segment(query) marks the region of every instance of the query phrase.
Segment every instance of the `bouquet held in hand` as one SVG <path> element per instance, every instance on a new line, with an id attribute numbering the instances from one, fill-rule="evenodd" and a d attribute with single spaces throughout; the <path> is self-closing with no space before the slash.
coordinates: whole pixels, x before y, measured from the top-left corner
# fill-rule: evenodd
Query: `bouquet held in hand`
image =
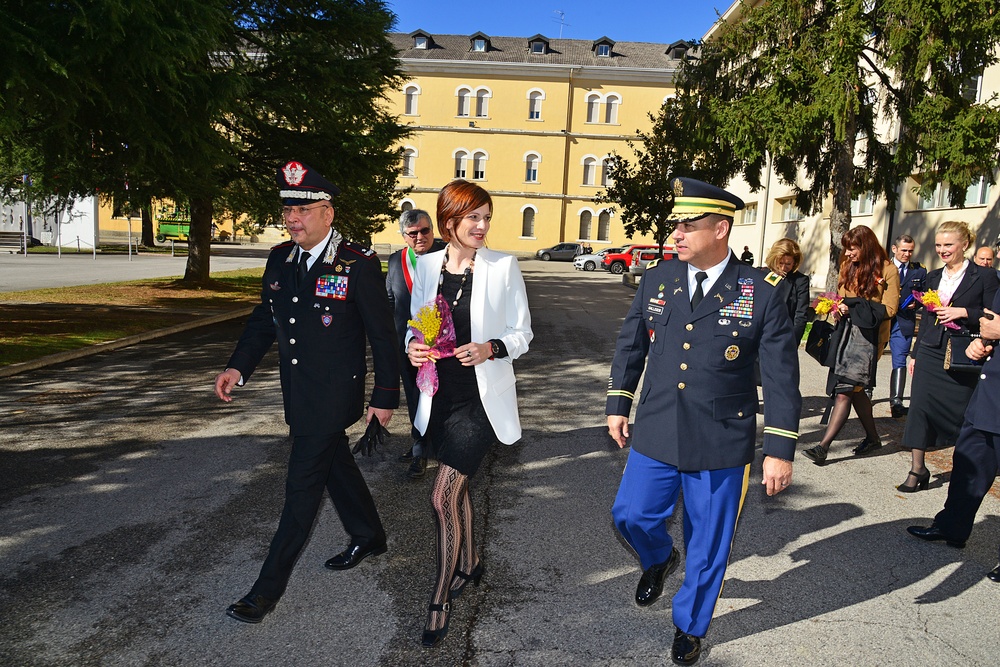
<path id="1" fill-rule="evenodd" d="M 940 296 L 936 290 L 927 290 L 923 292 L 913 291 L 913 297 L 925 307 L 928 312 L 935 313 L 938 308 L 948 305 L 943 303 Z M 947 322 L 943 325 L 950 329 L 959 330 L 962 328 L 953 322 Z"/>
<path id="2" fill-rule="evenodd" d="M 423 393 L 433 397 L 436 393 L 439 385 L 435 362 L 439 359 L 454 356 L 456 344 L 455 330 L 450 306 L 445 298 L 439 294 L 435 300 L 420 308 L 415 318 L 407 322 L 417 341 L 430 347 L 429 354 L 431 362 L 422 364 L 418 369 L 416 382 L 418 389 Z"/>
<path id="3" fill-rule="evenodd" d="M 817 316 L 826 316 L 835 311 L 842 300 L 841 296 L 835 292 L 823 292 L 810 304 Z"/>

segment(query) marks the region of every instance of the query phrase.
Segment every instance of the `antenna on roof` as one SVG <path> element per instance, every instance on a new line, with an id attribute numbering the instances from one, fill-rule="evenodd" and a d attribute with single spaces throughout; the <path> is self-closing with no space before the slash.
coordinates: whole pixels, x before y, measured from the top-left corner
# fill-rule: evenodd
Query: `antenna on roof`
<path id="1" fill-rule="evenodd" d="M 565 23 L 565 12 L 561 10 L 554 10 L 553 14 L 554 13 L 558 15 L 559 19 L 551 19 L 554 21 L 558 22 L 560 26 L 559 33 L 559 37 L 561 40 L 562 36 L 563 27 L 571 27 L 571 24 Z"/>

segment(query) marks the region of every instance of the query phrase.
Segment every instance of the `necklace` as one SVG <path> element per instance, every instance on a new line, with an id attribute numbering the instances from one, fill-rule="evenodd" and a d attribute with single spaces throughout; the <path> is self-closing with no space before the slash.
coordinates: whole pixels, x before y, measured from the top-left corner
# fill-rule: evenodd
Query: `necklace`
<path id="1" fill-rule="evenodd" d="M 463 272 L 461 282 L 452 305 L 452 309 L 456 308 L 459 301 L 463 293 L 463 290 L 469 276 L 474 269 L 475 257 L 475 250 L 473 256 L 469 264 Z M 440 295 L 443 284 L 444 276 L 449 258 L 448 249 L 446 249 L 441 271 L 439 278 L 439 285 L 438 292 Z"/>

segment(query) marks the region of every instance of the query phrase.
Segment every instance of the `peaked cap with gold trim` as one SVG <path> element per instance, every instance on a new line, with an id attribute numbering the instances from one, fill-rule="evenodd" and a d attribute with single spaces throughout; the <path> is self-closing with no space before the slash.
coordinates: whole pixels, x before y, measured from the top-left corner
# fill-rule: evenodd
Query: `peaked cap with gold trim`
<path id="1" fill-rule="evenodd" d="M 705 182 L 694 179 L 682 177 L 677 177 L 671 181 L 674 197 L 673 209 L 667 220 L 678 222 L 693 221 L 710 214 L 716 214 L 732 218 L 735 216 L 735 211 L 743 209 L 745 205 L 742 199 L 723 189 Z"/>
<path id="2" fill-rule="evenodd" d="M 284 206 L 305 205 L 319 201 L 327 201 L 340 194 L 340 189 L 322 176 L 315 170 L 304 163 L 292 160 L 277 170 L 277 181 L 279 188 L 279 195 Z"/>

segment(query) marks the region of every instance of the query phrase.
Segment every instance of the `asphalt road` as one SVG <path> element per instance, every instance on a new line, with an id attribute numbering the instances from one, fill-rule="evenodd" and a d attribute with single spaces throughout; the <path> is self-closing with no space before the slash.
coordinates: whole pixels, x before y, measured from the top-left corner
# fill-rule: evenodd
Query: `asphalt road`
<path id="1" fill-rule="evenodd" d="M 346 572 L 328 572 L 322 563 L 347 543 L 332 507 L 326 502 L 284 598 L 260 626 L 244 625 L 224 616 L 225 607 L 247 592 L 257 573 L 280 511 L 287 444 L 273 355 L 229 406 L 212 397 L 211 384 L 241 330 L 239 322 L 208 327 L 0 380 L 0 564 L 0 665 L 40 665 L 667 665 L 672 634 L 669 599 L 680 583 L 679 573 L 669 577 L 663 600 L 642 610 L 632 600 L 640 568 L 611 525 L 609 511 L 627 453 L 611 448 L 603 423 L 603 398 L 615 334 L 632 295 L 608 274 L 577 274 L 566 264 L 523 261 L 536 334 L 530 352 L 516 364 L 525 438 L 513 447 L 497 445 L 472 484 L 480 547 L 487 571 L 480 587 L 468 589 L 454 607 L 450 634 L 439 650 L 422 650 L 419 640 L 433 577 L 433 521 L 428 500 L 433 478 L 409 481 L 394 457 L 407 446 L 402 410 L 393 420 L 394 441 L 381 457 L 360 460 L 389 533 L 389 552 Z M 908 455 L 895 447 L 903 425 L 889 418 L 885 394 L 889 363 L 882 363 L 875 415 L 886 447 L 862 460 L 848 454 L 863 432 L 851 419 L 824 468 L 798 457 L 792 487 L 774 499 L 754 485 L 740 519 L 727 583 L 706 643 L 703 665 L 995 665 L 1000 643 L 995 617 L 999 587 L 982 576 L 996 564 L 1000 500 L 988 496 L 969 546 L 962 551 L 909 538 L 903 528 L 933 516 L 945 499 L 947 474 L 936 474 L 928 491 L 907 496 L 893 490 L 908 470 Z M 804 414 L 802 447 L 818 442 L 824 375 L 802 354 Z M 947 473 L 950 449 L 928 457 L 933 472 Z M 679 539 L 682 522 L 675 517 L 670 530 Z"/>

